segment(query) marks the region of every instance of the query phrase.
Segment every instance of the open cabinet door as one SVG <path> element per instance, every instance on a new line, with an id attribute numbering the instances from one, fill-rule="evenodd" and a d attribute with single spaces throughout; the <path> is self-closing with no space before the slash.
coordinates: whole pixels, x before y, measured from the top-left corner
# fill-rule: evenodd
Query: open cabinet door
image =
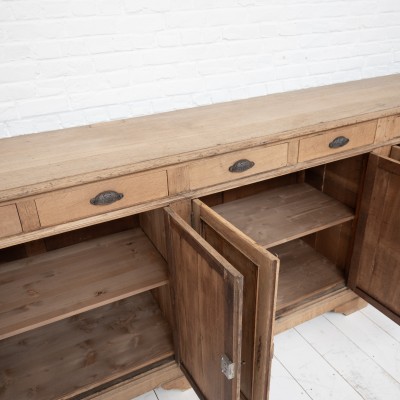
<path id="1" fill-rule="evenodd" d="M 173 291 L 173 305 L 176 312 L 176 358 L 198 395 L 206 400 L 228 400 L 239 399 L 242 308 L 243 292 L 243 276 L 203 239 L 178 215 L 167 206 L 166 213 L 169 240 L 168 255 L 171 271 L 171 279 Z"/>
<path id="2" fill-rule="evenodd" d="M 273 353 L 273 335 L 279 264 L 279 259 L 259 245 L 238 229 L 224 219 L 217 213 L 199 200 L 193 200 L 193 223 L 196 229 L 201 235 L 209 243 L 244 276 L 243 301 L 242 340 L 242 363 L 240 388 L 241 392 L 241 399 L 252 400 L 268 400 L 271 364 Z"/>
<path id="3" fill-rule="evenodd" d="M 349 277 L 349 287 L 367 301 L 379 309 L 385 314 L 399 324 L 400 320 L 400 162 L 388 157 L 379 156 L 375 154 L 371 154 L 369 159 L 360 213 L 352 262 Z"/>

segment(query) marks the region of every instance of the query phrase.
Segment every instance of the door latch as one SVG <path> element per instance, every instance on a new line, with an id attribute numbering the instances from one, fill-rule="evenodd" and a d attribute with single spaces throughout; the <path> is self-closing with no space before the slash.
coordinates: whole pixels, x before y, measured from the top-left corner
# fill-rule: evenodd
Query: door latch
<path id="1" fill-rule="evenodd" d="M 224 354 L 221 358 L 221 368 L 222 372 L 226 377 L 229 381 L 230 380 L 234 379 L 235 375 L 235 363 L 234 363 Z"/>

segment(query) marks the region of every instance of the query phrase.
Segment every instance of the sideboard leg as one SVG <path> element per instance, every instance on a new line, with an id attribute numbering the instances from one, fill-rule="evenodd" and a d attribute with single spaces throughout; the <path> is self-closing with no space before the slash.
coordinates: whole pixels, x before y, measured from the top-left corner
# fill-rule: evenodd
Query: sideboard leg
<path id="1" fill-rule="evenodd" d="M 347 316 L 366 307 L 368 303 L 359 297 L 353 299 L 348 302 L 341 305 L 335 308 L 333 311 L 337 313 L 341 313 Z"/>
<path id="2" fill-rule="evenodd" d="M 162 388 L 166 390 L 177 390 L 184 391 L 190 389 L 191 387 L 190 383 L 188 381 L 185 376 L 182 376 L 175 379 L 165 383 L 161 385 Z"/>

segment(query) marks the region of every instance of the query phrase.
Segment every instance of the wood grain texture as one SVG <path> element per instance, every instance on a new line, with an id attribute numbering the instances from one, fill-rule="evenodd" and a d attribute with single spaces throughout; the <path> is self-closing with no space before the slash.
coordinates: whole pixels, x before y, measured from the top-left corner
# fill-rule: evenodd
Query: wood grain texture
<path id="1" fill-rule="evenodd" d="M 175 361 L 163 363 L 161 366 L 155 367 L 150 370 L 140 374 L 131 379 L 128 379 L 120 383 L 113 386 L 97 392 L 92 395 L 86 396 L 84 400 L 130 400 L 162 385 L 183 377 L 181 370 Z"/>
<path id="2" fill-rule="evenodd" d="M 393 146 L 391 149 L 390 157 L 398 161 L 400 161 L 400 146 Z"/>
<path id="3" fill-rule="evenodd" d="M 360 310 L 366 307 L 368 304 L 366 301 L 359 297 L 350 301 L 335 308 L 333 311 L 337 313 L 341 313 L 347 316 Z"/>
<path id="4" fill-rule="evenodd" d="M 288 143 L 284 143 L 274 146 L 264 146 L 243 150 L 205 159 L 190 163 L 189 167 L 190 183 L 190 189 L 194 190 L 200 188 L 214 185 L 220 183 L 235 180 L 252 175 L 286 166 L 288 161 Z M 232 172 L 228 169 L 233 166 L 238 160 L 247 160 L 253 162 L 254 166 L 242 172 Z"/>
<path id="5" fill-rule="evenodd" d="M 1 141 L 2 155 L 0 159 L 0 201 L 21 197 L 131 173 L 192 160 L 297 137 L 356 123 L 398 114 L 400 110 L 399 92 L 400 88 L 400 75 L 389 76 L 291 92 L 179 111 L 115 122 L 92 125 L 84 127 L 4 139 Z"/>
<path id="6" fill-rule="evenodd" d="M 321 176 L 320 185 L 318 189 L 329 196 L 354 209 L 357 208 L 356 207 L 366 163 L 365 164 L 366 155 L 360 155 L 362 156 L 351 157 L 321 166 L 316 168 L 322 169 L 323 172 Z M 306 169 L 306 182 L 308 182 L 308 176 L 311 171 Z"/>
<path id="7" fill-rule="evenodd" d="M 143 368 L 161 360 L 170 357 L 173 353 L 171 333 L 150 293 L 143 293 L 133 297 L 53 324 L 0 342 L 1 399 L 6 400 L 24 399 L 41 400 L 65 399 Z"/>
<path id="8" fill-rule="evenodd" d="M 378 121 L 377 130 L 375 140 L 375 142 L 379 142 L 383 143 L 393 138 L 400 136 L 400 116 L 398 115 L 388 117 L 384 118 L 380 118 Z"/>
<path id="9" fill-rule="evenodd" d="M 346 127 L 343 127 L 321 133 L 321 134 L 300 140 L 298 161 L 301 162 L 324 157 L 337 153 L 345 152 L 355 148 L 374 143 L 377 121 L 375 120 Z M 336 138 L 337 138 L 343 136 L 350 140 L 345 146 L 337 148 L 330 148 L 329 144 Z"/>
<path id="10" fill-rule="evenodd" d="M 190 182 L 189 165 L 179 165 L 172 167 L 168 168 L 167 172 L 168 178 L 168 184 L 169 194 L 172 195 L 182 193 L 189 191 L 190 187 Z"/>
<path id="11" fill-rule="evenodd" d="M 135 229 L 139 227 L 139 215 L 136 215 L 93 225 L 79 229 L 55 235 L 45 238 L 42 240 L 45 244 L 47 251 L 50 251 L 73 245 L 95 239 L 111 235 L 125 231 Z"/>
<path id="12" fill-rule="evenodd" d="M 102 214 L 73 221 L 54 226 L 42 228 L 31 232 L 24 232 L 17 235 L 4 238 L 0 241 L 0 249 L 1 249 L 30 241 L 66 233 L 73 230 L 77 230 L 99 224 L 135 215 L 139 213 L 148 211 L 160 207 L 167 205 L 176 198 L 172 197 L 167 197 L 159 200 L 142 203 L 129 207 L 114 211 L 106 212 Z"/>
<path id="13" fill-rule="evenodd" d="M 283 315 L 298 305 L 303 304 L 310 300 L 320 297 L 332 291 L 343 289 L 345 285 L 344 273 L 325 257 L 321 255 L 303 241 L 299 239 L 292 241 L 270 249 L 270 251 L 280 259 L 280 266 L 276 312 L 277 317 Z"/>
<path id="14" fill-rule="evenodd" d="M 258 243 L 268 248 L 353 219 L 354 215 L 353 211 L 346 206 L 306 184 L 293 184 L 261 193 L 256 195 L 213 207 L 216 212 Z"/>
<path id="15" fill-rule="evenodd" d="M 244 276 L 243 301 L 242 346 L 241 395 L 243 399 L 267 399 L 268 395 L 270 379 L 270 361 L 272 357 L 273 335 L 273 326 L 275 318 L 275 309 L 279 264 L 278 259 L 270 253 L 240 232 L 233 226 L 225 221 L 214 211 L 198 200 L 193 200 L 194 208 L 202 226 L 201 232 L 205 239 L 229 262 Z"/>
<path id="16" fill-rule="evenodd" d="M 400 239 L 400 162 L 392 159 L 371 154 L 367 172 L 367 177 L 357 233 L 354 256 L 350 272 L 350 286 L 369 302 L 372 297 L 374 304 L 378 304 L 381 311 L 391 318 L 400 321 L 400 249 L 399 245 Z"/>
<path id="17" fill-rule="evenodd" d="M 285 186 L 292 184 L 297 183 L 297 173 L 288 174 L 274 178 L 265 180 L 248 185 L 241 186 L 230 190 L 225 191 L 221 193 L 222 199 L 219 203 L 211 204 L 206 203 L 209 207 L 213 207 L 215 205 L 223 203 L 228 203 L 232 201 L 247 197 L 267 191 L 273 189 Z"/>
<path id="18" fill-rule="evenodd" d="M 167 259 L 167 247 L 166 232 L 164 218 L 164 209 L 156 209 L 140 214 L 139 217 L 140 225 L 143 231 L 149 238 L 153 244 L 164 258 Z"/>
<path id="19" fill-rule="evenodd" d="M 62 319 L 168 283 L 166 263 L 152 245 L 140 229 L 136 229 L 57 250 L 41 255 L 20 260 L 2 265 L 0 277 L 0 295 L 1 301 L 0 338 L 3 339 Z"/>
<path id="20" fill-rule="evenodd" d="M 274 327 L 274 333 L 278 334 L 301 324 L 306 321 L 308 321 L 347 303 L 359 297 L 354 292 L 347 288 L 331 292 L 325 295 L 309 301 L 305 304 L 301 304 L 289 312 L 276 319 Z"/>
<path id="21" fill-rule="evenodd" d="M 288 164 L 290 165 L 294 165 L 298 162 L 299 150 L 299 140 L 293 140 L 289 142 L 288 147 Z"/>
<path id="22" fill-rule="evenodd" d="M 21 222 L 22 227 L 24 232 L 30 232 L 36 230 L 40 228 L 40 223 L 37 211 L 36 205 L 33 199 L 30 200 L 20 201 L 16 204 L 17 206 L 18 212 Z"/>
<path id="23" fill-rule="evenodd" d="M 176 356 L 178 361 L 197 392 L 206 399 L 238 399 L 240 387 L 241 337 L 243 282 L 243 277 L 203 239 L 196 233 L 170 208 L 166 208 L 167 217 L 169 222 L 169 263 L 171 267 L 173 288 L 173 302 L 176 308 L 178 349 Z M 221 357 L 225 354 L 235 365 L 235 378 L 229 381 L 221 371 Z"/>
<path id="24" fill-rule="evenodd" d="M 98 182 L 61 191 L 55 191 L 44 196 L 36 198 L 35 201 L 39 216 L 41 226 L 44 227 L 55 225 L 128 207 L 141 203 L 161 198 L 168 196 L 168 186 L 166 172 L 165 170 L 152 172 L 122 177 L 114 179 Z M 100 193 L 107 191 L 113 191 L 123 194 L 123 198 L 109 205 L 94 205 L 89 202 Z"/>
<path id="25" fill-rule="evenodd" d="M 23 231 L 22 229 L 16 205 L 11 203 L 10 205 L 0 206 L 0 238 L 15 235 Z"/>

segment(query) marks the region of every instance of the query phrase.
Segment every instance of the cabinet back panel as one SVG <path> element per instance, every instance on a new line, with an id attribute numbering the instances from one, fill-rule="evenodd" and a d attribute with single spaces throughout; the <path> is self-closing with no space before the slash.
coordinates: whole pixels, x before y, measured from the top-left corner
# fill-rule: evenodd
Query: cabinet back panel
<path id="1" fill-rule="evenodd" d="M 131 229 L 138 227 L 138 216 L 132 216 L 110 221 L 76 230 L 49 237 L 43 239 L 45 243 L 47 251 L 49 251 L 68 246 L 89 240 L 116 233 Z"/>
<path id="2" fill-rule="evenodd" d="M 318 252 L 327 258 L 336 265 L 339 269 L 345 269 L 352 236 L 352 221 L 334 226 L 307 236 L 303 238 L 304 241 Z"/>
<path id="3" fill-rule="evenodd" d="M 305 181 L 319 190 L 348 206 L 354 209 L 356 206 L 362 178 L 366 167 L 366 157 L 362 155 L 322 165 L 305 170 Z"/>
<path id="4" fill-rule="evenodd" d="M 212 207 L 224 203 L 232 201 L 257 194 L 266 190 L 272 189 L 283 186 L 298 182 L 299 178 L 298 177 L 299 173 L 293 173 L 278 177 L 267 180 L 262 181 L 232 189 L 202 197 L 200 201 L 204 202 L 207 206 Z"/>

